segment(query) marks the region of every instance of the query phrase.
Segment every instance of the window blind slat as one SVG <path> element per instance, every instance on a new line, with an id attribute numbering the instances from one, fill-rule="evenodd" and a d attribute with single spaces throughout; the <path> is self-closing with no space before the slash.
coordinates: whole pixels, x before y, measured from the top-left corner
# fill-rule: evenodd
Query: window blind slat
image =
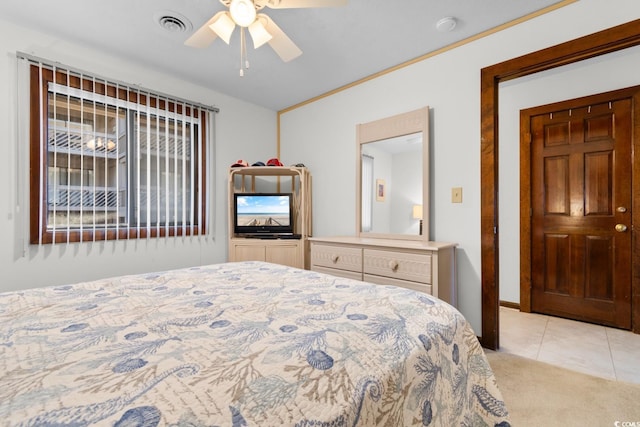
<path id="1" fill-rule="evenodd" d="M 136 157 L 137 165 L 136 172 L 137 170 L 136 179 L 137 183 L 136 188 L 136 217 L 137 225 L 136 229 L 137 237 L 140 238 L 141 214 L 141 178 L 140 174 L 141 168 L 141 122 L 141 112 L 139 106 L 136 109 Z M 136 95 L 139 101 L 140 96 L 139 92 Z"/>
<path id="2" fill-rule="evenodd" d="M 374 188 L 373 177 L 373 171 L 374 161 L 373 157 L 363 154 L 361 159 L 362 169 L 362 200 L 361 223 L 362 231 L 367 232 L 371 231 L 372 223 L 373 195 Z"/>
<path id="3" fill-rule="evenodd" d="M 104 140 L 103 138 L 104 157 L 103 161 L 104 171 L 103 195 L 100 195 L 100 202 L 104 203 L 103 214 L 104 215 L 103 224 L 105 231 L 103 240 L 107 238 L 106 233 L 108 226 L 109 216 L 108 218 L 109 200 L 109 166 L 108 162 L 109 158 L 110 144 L 111 140 L 108 125 L 108 104 L 103 104 L 104 114 L 104 122 L 103 126 Z M 106 81 L 105 83 L 105 93 L 106 91 Z"/>
<path id="4" fill-rule="evenodd" d="M 156 204 L 156 222 L 155 226 L 156 230 L 156 235 L 160 237 L 160 230 L 162 214 L 161 209 L 161 187 L 160 183 L 161 177 L 161 170 L 160 155 L 161 143 L 163 139 L 160 128 L 160 115 L 156 115 L 155 127 L 156 143 L 155 151 L 156 159 L 156 178 L 155 182 Z M 156 97 L 156 102 L 159 107 L 160 99 Z"/>
<path id="5" fill-rule="evenodd" d="M 85 174 L 81 172 L 80 179 L 79 204 L 79 230 L 80 228 L 79 238 L 80 242 L 84 241 L 84 207 L 85 203 L 83 190 L 85 184 L 84 180 Z M 84 91 L 82 91 L 79 97 L 80 109 L 80 117 L 81 133 L 83 136 L 83 143 L 84 141 L 85 130 L 82 126 L 85 122 L 85 104 Z M 82 147 L 80 151 L 80 170 L 85 171 L 85 151 Z M 84 83 L 84 79 L 80 79 L 81 90 Z M 91 134 L 88 134 L 89 139 L 86 144 L 90 143 Z M 67 78 L 69 78 L 69 73 L 67 73 Z"/>
<path id="6" fill-rule="evenodd" d="M 39 64 L 38 70 L 39 76 L 38 76 L 40 84 L 39 85 L 39 113 L 40 121 L 39 125 L 40 131 L 40 156 L 39 167 L 42 175 L 45 173 L 46 147 L 44 140 L 46 133 L 44 128 L 45 124 L 43 120 L 44 108 L 43 90 L 42 86 L 43 78 L 43 69 L 42 64 Z M 38 220 L 39 235 L 38 240 L 41 245 L 43 242 L 44 229 L 45 220 L 44 218 L 46 206 L 40 208 L 38 213 L 39 221 Z M 42 201 L 44 196 L 44 179 L 40 179 L 39 186 L 39 200 Z"/>
<path id="7" fill-rule="evenodd" d="M 188 138 L 186 125 L 186 121 L 182 121 L 182 138 L 181 142 L 182 156 L 182 177 L 181 181 L 182 187 L 181 201 L 182 211 L 182 235 L 185 236 L 186 234 L 187 221 L 186 218 L 186 182 L 187 178 L 186 171 L 186 162 L 187 158 L 186 141 Z M 186 106 L 182 103 L 183 113 L 185 112 Z"/>
<path id="8" fill-rule="evenodd" d="M 115 109 L 115 150 L 116 154 L 115 177 L 115 207 L 116 211 L 115 218 L 115 239 L 120 240 L 120 190 L 121 186 L 120 177 L 120 121 L 119 119 L 120 115 L 120 107 L 116 106 Z M 115 92 L 117 97 L 119 93 L 119 85 L 116 84 Z"/>
<path id="9" fill-rule="evenodd" d="M 165 176 L 163 182 L 165 190 L 165 219 L 164 224 L 165 232 L 165 236 L 169 237 L 170 209 L 170 193 L 169 189 L 170 175 L 169 151 L 170 139 L 170 122 L 168 116 L 164 116 L 164 124 L 165 144 L 164 148 Z M 166 105 L 168 109 L 168 100 L 166 100 Z"/>
<path id="10" fill-rule="evenodd" d="M 126 175 L 127 181 L 125 187 L 127 191 L 126 196 L 126 207 L 125 211 L 127 216 L 126 226 L 128 239 L 131 235 L 132 209 L 132 201 L 133 197 L 132 184 L 133 180 L 132 173 L 132 167 L 128 167 L 130 162 L 133 164 L 130 157 L 133 153 L 134 141 L 132 127 L 130 123 L 126 128 L 126 140 L 127 142 L 126 153 L 128 161 L 127 164 L 127 171 Z M 126 94 L 127 101 L 130 101 L 130 91 L 127 87 Z M 127 119 L 131 119 L 132 113 L 125 111 Z"/>
<path id="11" fill-rule="evenodd" d="M 215 152 L 213 148 L 214 144 L 214 127 L 215 115 L 208 112 L 207 115 L 209 119 L 208 121 L 209 125 L 206 129 L 205 150 L 207 157 L 204 181 L 209 189 L 204 193 L 205 200 L 206 216 L 207 220 L 204 226 L 204 233 L 213 235 L 215 228 L 215 215 L 214 217 L 215 207 L 211 201 L 216 199 L 212 196 L 216 193 L 211 179 L 215 174 L 214 162 L 215 158 Z"/>
<path id="12" fill-rule="evenodd" d="M 201 147 L 202 139 L 201 134 L 208 131 L 204 121 L 205 117 L 205 112 L 199 109 L 200 127 L 200 131 L 196 135 L 197 141 L 195 145 L 197 155 L 196 157 L 198 164 L 196 169 L 197 173 L 197 183 L 198 193 L 196 198 L 197 208 L 197 216 L 198 218 L 197 223 L 198 233 L 201 237 L 204 232 L 203 228 L 202 207 L 202 201 L 201 192 L 203 191 L 202 184 L 202 170 L 203 168 Z"/>
<path id="13" fill-rule="evenodd" d="M 179 141 L 178 132 L 178 123 L 176 120 L 174 123 L 174 170 L 173 177 L 174 175 L 173 192 L 173 231 L 175 236 L 179 235 L 178 234 L 178 170 L 178 139 Z M 177 108 L 177 105 L 174 106 Z"/>
<path id="14" fill-rule="evenodd" d="M 93 133 L 94 149 L 95 154 L 95 147 L 97 147 L 96 122 L 96 103 L 95 98 L 92 102 L 92 111 L 91 111 L 93 123 L 93 127 L 92 131 Z M 91 209 L 92 213 L 92 239 L 95 243 L 96 237 L 96 204 L 92 203 Z M 91 183 L 92 191 L 92 195 L 95 202 L 96 186 L 95 176 Z M 96 172 L 96 156 L 92 155 L 92 161 L 93 171 Z M 94 91 L 96 86 L 96 81 L 94 77 L 92 77 L 92 85 Z M 84 187 L 82 187 L 81 191 L 84 195 Z"/>
<path id="15" fill-rule="evenodd" d="M 47 208 L 52 202 L 51 198 L 56 198 L 58 189 L 58 174 L 57 151 L 58 131 L 57 127 L 58 121 L 57 110 L 56 94 L 55 89 L 52 94 L 53 102 L 53 129 L 50 131 L 47 143 L 47 151 L 52 144 L 54 153 L 53 158 L 53 173 L 48 175 L 47 179 L 53 178 L 52 181 L 53 191 L 51 192 L 47 191 L 46 204 L 47 202 Z M 53 230 L 57 229 L 56 225 L 57 217 L 57 203 L 53 202 L 53 214 L 52 216 Z M 56 237 L 54 233 L 52 245 L 56 245 Z M 56 73 L 56 67 L 54 66 L 53 70 L 54 80 Z M 49 162 L 49 156 L 47 156 L 47 165 Z M 47 181 L 48 187 L 52 184 Z M 53 143 L 50 142 L 53 136 Z"/>
<path id="16" fill-rule="evenodd" d="M 194 235 L 194 228 L 195 220 L 194 216 L 195 212 L 194 199 L 195 188 L 194 184 L 195 172 L 195 163 L 197 158 L 195 155 L 194 147 L 195 131 L 193 122 L 189 122 L 190 130 L 190 136 L 189 140 L 190 146 L 190 160 L 189 164 L 190 168 L 189 173 L 189 185 L 190 189 L 189 193 L 190 197 L 189 201 L 189 205 L 191 208 L 189 214 L 189 223 L 190 235 Z"/>
<path id="17" fill-rule="evenodd" d="M 151 238 L 151 198 L 152 194 L 151 183 L 151 127 L 150 104 L 150 98 L 148 92 L 146 95 L 146 118 L 145 122 L 146 128 L 146 168 L 145 172 L 146 178 L 145 182 L 146 208 L 146 224 L 147 238 Z"/>
<path id="18" fill-rule="evenodd" d="M 70 95 L 66 95 L 67 105 L 67 142 L 68 146 L 67 153 L 67 178 L 66 183 L 67 187 L 66 196 L 66 224 L 65 237 L 68 245 L 70 242 L 71 224 L 70 220 L 71 214 L 71 192 L 69 187 L 71 182 L 71 130 L 70 126 L 71 120 L 70 121 L 71 109 L 71 99 Z M 69 73 L 66 73 L 66 80 L 68 86 L 69 84 Z M 54 100 L 56 96 L 56 92 L 54 88 Z M 54 229 L 56 228 L 54 222 Z M 54 71 L 54 77 L 55 75 L 55 69 Z"/>

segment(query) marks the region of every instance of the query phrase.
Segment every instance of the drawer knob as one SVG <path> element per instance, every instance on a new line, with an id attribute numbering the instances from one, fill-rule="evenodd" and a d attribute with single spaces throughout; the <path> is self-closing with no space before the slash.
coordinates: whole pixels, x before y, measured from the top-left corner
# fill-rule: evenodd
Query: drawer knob
<path id="1" fill-rule="evenodd" d="M 389 263 L 389 268 L 393 271 L 395 272 L 398 268 L 398 262 L 395 260 L 391 260 Z"/>
<path id="2" fill-rule="evenodd" d="M 331 260 L 333 263 L 337 263 L 337 262 L 339 258 L 340 257 L 336 254 L 334 254 L 333 256 L 332 254 Z"/>

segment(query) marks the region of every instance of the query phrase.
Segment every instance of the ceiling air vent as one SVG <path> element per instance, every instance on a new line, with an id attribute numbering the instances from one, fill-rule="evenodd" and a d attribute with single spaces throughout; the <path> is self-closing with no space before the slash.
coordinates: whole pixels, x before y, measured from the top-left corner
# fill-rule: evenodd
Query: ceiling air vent
<path id="1" fill-rule="evenodd" d="M 168 32 L 173 33 L 181 33 L 190 31 L 193 27 L 191 23 L 187 18 L 180 14 L 176 12 L 172 11 L 160 11 L 154 15 L 154 18 L 161 28 Z"/>

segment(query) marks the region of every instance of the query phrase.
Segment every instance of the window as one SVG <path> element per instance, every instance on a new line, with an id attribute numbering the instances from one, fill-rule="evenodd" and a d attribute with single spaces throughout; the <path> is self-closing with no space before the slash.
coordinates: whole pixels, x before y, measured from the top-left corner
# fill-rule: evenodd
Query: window
<path id="1" fill-rule="evenodd" d="M 31 243 L 54 243 L 204 234 L 206 227 L 206 145 L 210 114 L 215 111 L 117 83 L 113 83 L 83 74 L 39 63 L 30 65 L 31 202 L 30 229 Z"/>

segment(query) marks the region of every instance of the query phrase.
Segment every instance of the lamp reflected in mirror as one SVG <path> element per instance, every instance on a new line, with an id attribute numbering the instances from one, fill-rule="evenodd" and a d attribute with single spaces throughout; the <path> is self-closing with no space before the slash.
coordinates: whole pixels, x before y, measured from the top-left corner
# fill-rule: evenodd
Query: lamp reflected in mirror
<path id="1" fill-rule="evenodd" d="M 419 220 L 419 235 L 422 235 L 423 227 L 423 206 L 421 205 L 413 205 L 412 212 L 412 218 L 415 220 Z"/>

